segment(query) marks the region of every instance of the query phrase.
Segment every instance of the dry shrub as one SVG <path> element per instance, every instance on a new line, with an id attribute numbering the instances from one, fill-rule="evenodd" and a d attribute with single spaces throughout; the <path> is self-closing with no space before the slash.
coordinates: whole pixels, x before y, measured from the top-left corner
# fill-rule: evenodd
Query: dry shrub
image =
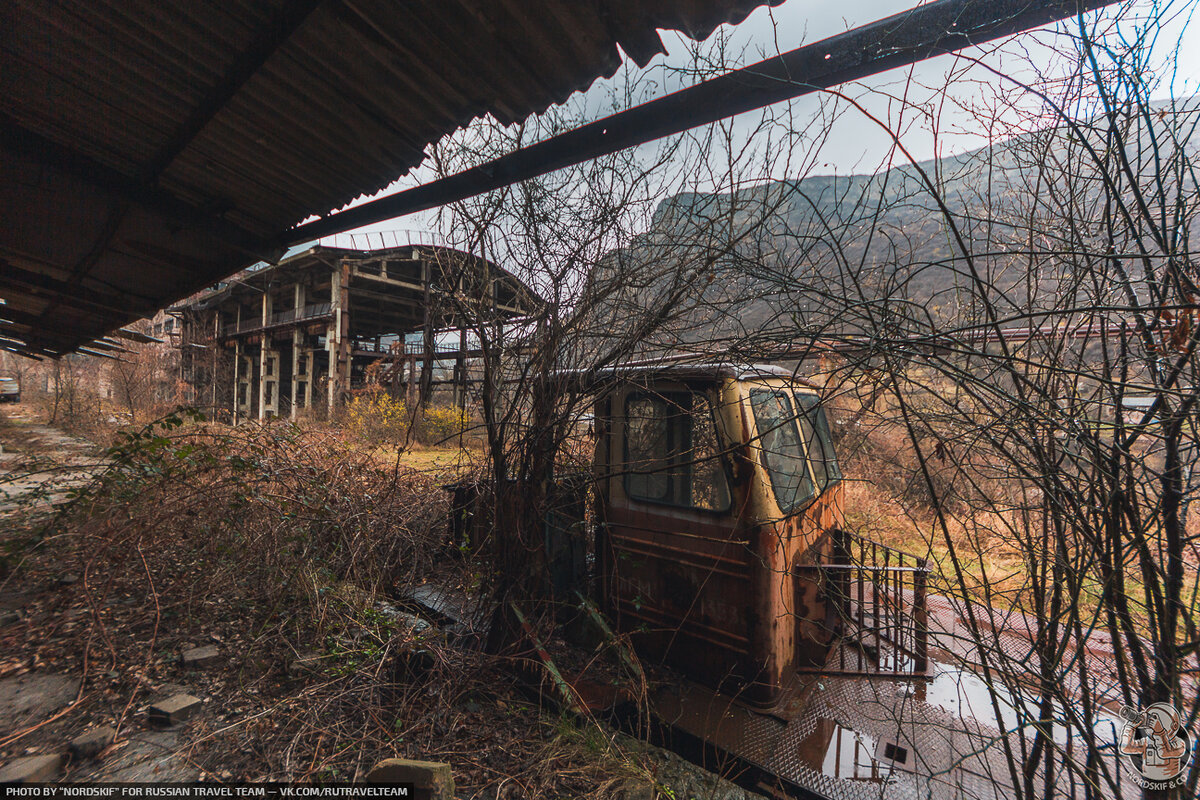
<path id="1" fill-rule="evenodd" d="M 178 682 L 214 703 L 188 729 L 183 758 L 219 779 L 358 780 L 377 760 L 394 755 L 448 761 L 468 797 L 607 797 L 650 771 L 607 728 L 550 714 L 516 687 L 508 660 L 453 646 L 435 629 L 422 630 L 387 601 L 389 592 L 426 579 L 445 550 L 446 500 L 434 477 L 379 460 L 329 431 L 307 431 L 282 422 L 229 428 L 205 424 L 181 414 L 126 436 L 109 452 L 114 465 L 45 529 L 6 588 L 45 598 L 28 607 L 31 618 L 86 621 L 24 626 L 11 651 L 54 672 L 82 675 L 88 693 L 61 725 L 35 730 L 11 747 L 50 747 L 97 723 L 139 728 L 138 709 L 156 687 Z M 188 646 L 218 642 L 225 662 L 201 672 L 181 671 L 177 654 Z M 472 583 L 483 566 L 452 559 L 437 567 L 440 582 Z M 79 574 L 79 581 L 63 586 L 63 573 Z"/>
<path id="2" fill-rule="evenodd" d="M 423 410 L 416 429 L 417 438 L 422 444 L 435 445 L 445 443 L 460 436 L 467 428 L 470 422 L 470 417 L 465 411 L 454 406 L 429 406 Z"/>
<path id="3" fill-rule="evenodd" d="M 42 391 L 31 387 L 22 389 L 23 406 L 39 421 L 45 421 L 68 433 L 106 444 L 112 440 L 113 432 L 120 423 L 120 419 L 106 415 L 103 411 L 103 402 L 97 393 L 78 385 L 64 382 L 60 391 Z"/>
<path id="4" fill-rule="evenodd" d="M 959 470 L 952 444 L 922 441 L 922 451 L 927 454 L 928 483 L 922 471 L 920 461 L 908 434 L 897 424 L 868 417 L 856 420 L 853 426 L 834 423 L 838 458 L 850 469 L 869 477 L 877 490 L 909 507 L 932 508 L 935 501 L 948 510 L 960 507 L 964 499 L 962 483 L 956 479 Z"/>
<path id="5" fill-rule="evenodd" d="M 409 411 L 403 401 L 390 395 L 378 386 L 370 386 L 354 395 L 346 405 L 344 414 L 350 431 L 359 438 L 371 444 L 404 442 L 408 434 L 411 420 Z"/>
<path id="6" fill-rule="evenodd" d="M 107 574 L 110 561 L 127 559 L 139 549 L 173 561 L 179 570 L 202 564 L 198 581 L 188 583 L 188 592 L 172 591 L 173 599 L 186 600 L 189 611 L 213 593 L 230 591 L 257 604 L 287 603 L 295 611 L 303 610 L 314 624 L 323 619 L 331 590 L 350 582 L 368 595 L 402 582 L 430 563 L 443 530 L 444 499 L 431 478 L 399 467 L 386 468 L 328 432 L 306 431 L 286 423 L 229 428 L 188 424 L 178 413 L 144 429 L 125 434 L 109 452 L 114 466 L 78 499 L 67 522 L 76 530 L 79 553 L 88 574 Z"/>

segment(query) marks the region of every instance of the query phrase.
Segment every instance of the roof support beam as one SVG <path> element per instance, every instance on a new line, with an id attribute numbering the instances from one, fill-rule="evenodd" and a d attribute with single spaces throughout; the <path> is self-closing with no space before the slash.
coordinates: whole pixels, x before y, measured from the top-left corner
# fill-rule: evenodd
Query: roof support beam
<path id="1" fill-rule="evenodd" d="M 55 297 L 42 314 L 43 319 L 49 319 L 60 304 L 78 295 L 77 285 L 109 247 L 128 212 L 128 203 L 144 192 L 163 192 L 158 185 L 161 175 L 179 155 L 229 102 L 242 87 L 313 12 L 324 0 L 286 0 L 223 77 L 191 112 L 172 136 L 149 161 L 141 166 L 136 177 L 124 180 L 117 193 L 118 201 L 110 211 L 105 226 L 92 250 L 76 265 L 70 280 L 51 290 Z M 26 146 L 33 146 L 43 157 L 53 152 L 48 141 L 27 142 Z M 59 153 L 58 161 L 79 167 L 81 158 L 78 154 Z M 110 174 L 105 182 L 111 190 L 117 187 L 118 179 Z M 86 171 L 94 176 L 96 164 L 91 164 Z M 170 196 L 161 199 L 170 207 Z M 199 221 L 209 224 L 202 217 Z"/>
<path id="2" fill-rule="evenodd" d="M 0 151 L 9 151 L 40 165 L 58 170 L 117 199 L 137 204 L 185 225 L 194 226 L 211 234 L 230 246 L 254 258 L 258 258 L 269 249 L 258 237 L 210 212 L 181 200 L 173 194 L 154 186 L 149 186 L 85 155 L 55 142 L 23 126 L 7 113 L 0 111 Z"/>
<path id="3" fill-rule="evenodd" d="M 37 361 L 42 361 L 44 354 L 39 351 L 31 350 L 19 345 L 10 345 L 0 340 L 0 350 L 13 353 Z"/>
<path id="4" fill-rule="evenodd" d="M 86 287 L 87 296 L 79 296 L 73 293 L 68 293 L 69 284 L 14 265 L 0 258 L 3 265 L 6 279 L 15 285 L 31 289 L 33 295 L 45 294 L 69 306 L 95 310 L 116 315 L 123 315 L 134 305 L 153 305 L 153 299 L 139 296 L 122 297 Z"/>
<path id="5" fill-rule="evenodd" d="M 224 76 L 194 108 L 172 137 L 143 168 L 146 182 L 156 182 L 159 176 L 229 102 L 245 84 L 264 66 L 267 61 L 292 35 L 324 0 L 286 0 L 265 26 L 258 32 L 250 46 L 242 53 Z"/>
<path id="6" fill-rule="evenodd" d="M 105 359 L 119 361 L 125 360 L 116 356 L 95 350 L 89 349 L 89 347 L 81 347 L 76 348 L 77 352 L 82 354 Z"/>
<path id="7" fill-rule="evenodd" d="M 9 305 L 0 306 L 0 335 L 9 335 L 17 337 L 28 343 L 31 347 L 37 345 L 39 351 L 54 356 L 70 351 L 77 342 L 77 337 L 60 327 L 54 330 L 38 327 L 41 316 L 14 308 Z M 51 348 L 51 350 L 42 350 L 41 345 Z M 12 324 L 16 328 L 10 328 L 5 322 Z"/>
<path id="8" fill-rule="evenodd" d="M 112 335 L 131 341 L 138 343 L 162 343 L 163 340 L 129 328 L 121 328 L 112 332 Z"/>
<path id="9" fill-rule="evenodd" d="M 279 245 L 290 245 L 440 206 L 762 107 L 1050 23 L 1111 4 L 1116 0 L 938 0 L 734 71 L 529 146 L 466 171 L 374 201 L 292 229 L 280 238 Z"/>

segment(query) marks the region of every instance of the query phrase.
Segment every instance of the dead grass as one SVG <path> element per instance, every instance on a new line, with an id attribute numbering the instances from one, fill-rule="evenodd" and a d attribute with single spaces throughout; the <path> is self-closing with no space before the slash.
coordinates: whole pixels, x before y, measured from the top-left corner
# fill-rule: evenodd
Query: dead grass
<path id="1" fill-rule="evenodd" d="M 14 569 L 0 584 L 4 596 L 21 598 L 24 618 L 0 632 L 0 678 L 32 670 L 83 676 L 80 701 L 49 725 L 0 735 L 0 761 L 19 754 L 56 751 L 68 737 L 94 724 L 113 724 L 127 734 L 143 725 L 147 697 L 166 684 L 179 684 L 210 701 L 204 713 L 187 727 L 183 759 L 214 779 L 354 780 L 382 758 L 396 755 L 451 762 L 461 792 L 480 797 L 603 797 L 622 791 L 626 780 L 646 782 L 651 770 L 608 729 L 559 716 L 523 695 L 505 660 L 451 646 L 436 633 L 418 633 L 385 603 L 398 590 L 422 580 L 445 551 L 445 494 L 437 485 L 459 475 L 470 461 L 457 450 L 416 450 L 386 459 L 325 431 L 305 431 L 286 424 L 229 428 L 177 421 L 126 437 L 110 455 L 115 467 L 49 524 L 8 543 L 20 554 Z M 226 661 L 204 672 L 183 672 L 178 659 L 181 649 L 216 642 Z M 293 668 L 300 656 L 316 656 L 307 668 Z"/>
<path id="2" fill-rule="evenodd" d="M 409 447 L 381 446 L 370 451 L 377 462 L 382 466 L 398 464 L 403 468 L 426 473 L 435 473 L 441 476 L 463 477 L 477 470 L 485 463 L 486 455 L 482 450 L 453 446 L 429 447 L 414 445 Z"/>
<path id="3" fill-rule="evenodd" d="M 972 470 L 969 464 L 933 459 L 934 480 L 945 500 L 943 507 L 947 532 L 943 530 L 928 500 L 928 490 L 917 482 L 917 464 L 906 437 L 876 420 L 874 427 L 845 435 L 839 453 L 845 475 L 845 512 L 848 528 L 866 537 L 930 560 L 933 571 L 931 590 L 960 596 L 964 590 L 974 599 L 1001 608 L 1028 612 L 1035 607 L 1032 593 L 1049 589 L 1038 585 L 1030 571 L 1030 560 L 1038 534 L 1038 518 L 1034 513 L 1023 517 L 994 510 L 1008 499 L 1005 487 L 972 471 L 983 498 L 973 498 L 943 487 L 952 486 L 953 473 Z M 1084 620 L 1100 614 L 1102 587 L 1093 580 L 1072 601 Z M 1187 535 L 1191 542 L 1200 542 L 1200 515 L 1190 514 L 1187 521 Z M 1141 597 L 1144 591 L 1138 575 L 1126 575 L 1126 593 L 1131 597 Z M 1150 638 L 1147 611 L 1134 603 L 1131 612 Z M 1194 545 L 1187 560 L 1192 569 L 1200 569 L 1200 545 Z M 1191 608 L 1198 585 L 1194 582 L 1185 588 L 1184 602 Z M 960 582 L 954 563 L 956 558 L 962 577 Z"/>

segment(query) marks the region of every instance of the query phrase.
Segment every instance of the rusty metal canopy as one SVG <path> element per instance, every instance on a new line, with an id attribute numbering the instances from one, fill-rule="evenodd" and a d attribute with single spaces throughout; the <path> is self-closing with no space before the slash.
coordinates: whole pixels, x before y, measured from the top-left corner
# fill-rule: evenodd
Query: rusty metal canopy
<path id="1" fill-rule="evenodd" d="M 379 190 L 424 160 L 424 147 L 485 113 L 511 123 L 545 109 L 619 68 L 619 47 L 642 66 L 663 48 L 655 29 L 675 29 L 701 39 L 723 22 L 737 22 L 766 0 L 387 0 L 214 0 L 201 4 L 180 0 L 8 0 L 0 10 L 0 216 L 0 347 L 36 355 L 61 355 L 183 297 L 265 256 L 285 231 L 311 215 L 326 213 Z"/>

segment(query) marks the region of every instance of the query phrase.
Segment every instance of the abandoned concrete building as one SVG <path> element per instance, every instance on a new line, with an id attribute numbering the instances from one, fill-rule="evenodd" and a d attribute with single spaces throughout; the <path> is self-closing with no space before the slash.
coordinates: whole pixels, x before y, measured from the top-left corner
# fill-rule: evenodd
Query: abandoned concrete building
<path id="1" fill-rule="evenodd" d="M 497 328 L 521 323 L 538 304 L 535 294 L 515 277 L 489 261 L 446 247 L 421 245 L 372 250 L 349 249 L 316 243 L 294 252 L 276 264 L 244 272 L 170 310 L 180 319 L 181 376 L 194 392 L 191 401 L 235 422 L 272 417 L 295 417 L 306 408 L 325 413 L 344 402 L 350 392 L 369 383 L 381 384 L 414 402 L 428 402 L 436 385 L 450 387 L 454 402 L 464 406 L 469 385 L 468 362 L 481 356 L 477 340 L 467 332 L 482 323 Z"/>

